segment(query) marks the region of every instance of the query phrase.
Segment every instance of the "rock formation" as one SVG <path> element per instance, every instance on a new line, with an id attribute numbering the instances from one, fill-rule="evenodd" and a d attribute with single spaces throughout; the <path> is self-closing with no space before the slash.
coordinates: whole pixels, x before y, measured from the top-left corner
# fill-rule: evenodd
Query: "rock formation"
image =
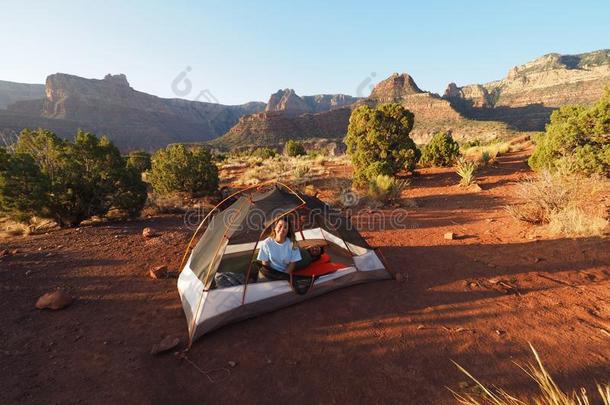
<path id="1" fill-rule="evenodd" d="M 64 128 L 81 128 L 101 135 L 106 133 L 122 150 L 143 149 L 151 151 L 175 142 L 200 142 L 212 139 L 228 131 L 244 115 L 262 111 L 266 104 L 257 102 L 234 106 L 177 99 L 165 99 L 134 90 L 129 84 L 125 75 L 107 75 L 103 80 L 87 79 L 76 76 L 58 73 L 47 77 L 43 99 L 21 101 L 8 105 L 8 111 L 0 115 L 0 132 L 13 130 L 15 121 L 27 121 L 24 117 L 32 117 L 31 123 L 43 122 L 47 128 L 57 131 L 61 136 L 70 137 L 74 136 L 74 132 L 65 132 Z"/>
<path id="2" fill-rule="evenodd" d="M 465 138 L 476 135 L 481 137 L 498 135 L 498 131 L 506 128 L 498 123 L 487 124 L 471 123 L 451 106 L 450 102 L 435 94 L 422 91 L 408 74 L 395 74 L 376 84 L 369 98 L 361 99 L 341 95 L 331 96 L 311 96 L 299 97 L 292 89 L 281 90 L 271 96 L 265 112 L 245 116 L 225 135 L 210 142 L 213 146 L 225 149 L 234 147 L 269 146 L 276 146 L 290 139 L 324 138 L 331 139 L 342 139 L 346 134 L 352 109 L 362 104 L 373 105 L 392 102 L 399 103 L 414 113 L 416 118 L 412 136 L 417 142 L 426 142 L 437 130 L 454 129 L 454 134 L 457 139 Z M 318 101 L 314 105 L 310 100 Z M 323 107 L 327 111 L 318 111 Z"/>
<path id="3" fill-rule="evenodd" d="M 40 84 L 27 84 L 4 81 L 0 81 L 0 109 L 6 109 L 7 106 L 16 102 L 31 100 L 42 99 L 44 96 L 44 85 Z"/>
<path id="4" fill-rule="evenodd" d="M 543 130 L 552 111 L 561 106 L 571 104 L 588 105 L 599 99 L 603 92 L 604 87 L 610 80 L 610 50 L 601 50 L 577 55 L 562 55 L 555 53 L 548 54 L 522 65 L 511 68 L 505 79 L 483 84 L 477 84 L 460 87 L 450 82 L 443 97 L 450 101 L 454 107 L 466 116 L 479 120 L 500 120 L 520 130 Z"/>
<path id="5" fill-rule="evenodd" d="M 549 54 L 511 69 L 505 79 L 483 84 L 460 86 L 450 82 L 443 96 L 421 90 L 409 74 L 395 74 L 377 84 L 368 98 L 359 98 L 341 94 L 331 95 L 298 96 L 293 89 L 279 90 L 270 96 L 268 104 L 258 102 L 232 106 L 176 99 L 164 99 L 134 90 L 124 75 L 108 75 L 99 81 L 60 73 L 49 76 L 42 92 L 42 85 L 27 85 L 0 81 L 0 135 L 15 134 L 25 127 L 44 127 L 56 131 L 60 136 L 72 137 L 77 128 L 108 135 L 122 150 L 143 149 L 151 151 L 175 142 L 195 143 L 211 140 L 211 145 L 221 148 L 256 146 L 277 146 L 289 139 L 307 139 L 316 138 L 339 140 L 346 135 L 351 110 L 362 104 L 373 105 L 390 102 L 400 103 L 415 114 L 415 125 L 411 135 L 419 143 L 426 142 L 435 131 L 451 129 L 456 139 L 487 138 L 509 133 L 514 130 L 542 130 L 553 110 L 565 104 L 589 104 L 598 99 L 610 77 L 610 49 L 576 55 Z"/>
<path id="6" fill-rule="evenodd" d="M 317 113 L 348 106 L 359 100 L 359 98 L 341 94 L 332 95 L 328 94 L 301 97 L 297 95 L 293 89 L 279 90 L 275 93 L 271 95 L 266 107 L 265 111 L 279 111 L 288 116 L 297 116 L 308 113 Z"/>

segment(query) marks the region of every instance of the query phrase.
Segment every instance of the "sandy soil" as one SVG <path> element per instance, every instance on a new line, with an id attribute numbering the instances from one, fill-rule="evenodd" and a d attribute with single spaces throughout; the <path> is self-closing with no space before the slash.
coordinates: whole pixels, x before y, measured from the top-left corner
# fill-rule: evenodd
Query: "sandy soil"
<path id="1" fill-rule="evenodd" d="M 355 214 L 370 244 L 381 247 L 390 266 L 404 277 L 402 281 L 386 281 L 348 288 L 260 317 L 223 328 L 199 340 L 183 360 L 170 353 L 154 356 L 148 351 L 166 335 L 179 336 L 186 343 L 186 325 L 176 288 L 176 279 L 150 280 L 145 275 L 150 266 L 164 264 L 175 270 L 191 232 L 180 215 L 65 230 L 3 242 L 0 249 L 19 250 L 0 259 L 0 404 L 27 403 L 62 404 L 83 403 L 331 403 L 455 403 L 447 387 L 456 389 L 468 379 L 451 363 L 453 359 L 484 381 L 524 394 L 535 392 L 535 386 L 514 364 L 533 360 L 527 343 L 531 341 L 558 382 L 566 388 L 587 387 L 590 392 L 595 381 L 610 380 L 610 245 L 609 238 L 551 239 L 509 217 L 503 207 L 511 201 L 515 181 L 528 174 L 524 152 L 503 155 L 498 165 L 481 171 L 481 192 L 470 192 L 456 186 L 457 176 L 449 170 L 427 169 L 414 179 L 409 195 L 419 202 L 399 225 L 387 230 L 392 209 Z M 57 287 L 64 287 L 78 299 L 62 311 L 41 311 L 33 308 L 38 296 Z M 144 239 L 140 233 L 146 225 L 162 231 L 160 238 Z M 445 241 L 444 232 L 454 232 L 459 238 Z"/>

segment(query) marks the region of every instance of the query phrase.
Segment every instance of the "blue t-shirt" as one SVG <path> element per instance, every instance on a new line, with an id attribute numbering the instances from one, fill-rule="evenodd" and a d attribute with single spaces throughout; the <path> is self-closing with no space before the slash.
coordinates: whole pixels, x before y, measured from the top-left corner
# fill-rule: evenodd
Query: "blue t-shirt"
<path id="1" fill-rule="evenodd" d="M 292 241 L 288 238 L 281 244 L 270 237 L 268 237 L 260 243 L 260 248 L 257 259 L 261 261 L 265 261 L 269 262 L 271 268 L 278 271 L 285 272 L 288 265 L 293 262 L 298 262 L 301 258 L 300 250 L 296 247 L 293 248 Z"/>

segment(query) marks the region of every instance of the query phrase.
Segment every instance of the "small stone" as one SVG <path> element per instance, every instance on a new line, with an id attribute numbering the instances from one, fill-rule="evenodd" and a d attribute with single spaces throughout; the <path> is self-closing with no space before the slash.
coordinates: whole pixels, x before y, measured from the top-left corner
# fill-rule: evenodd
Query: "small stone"
<path id="1" fill-rule="evenodd" d="M 266 363 L 267 361 L 267 364 L 272 364 L 272 360 L 271 359 L 267 359 Z"/>
<path id="2" fill-rule="evenodd" d="M 404 281 L 404 276 L 400 273 L 396 273 L 395 276 L 395 280 L 398 282 L 400 282 Z"/>
<path id="3" fill-rule="evenodd" d="M 20 253 L 19 249 L 14 249 L 10 252 L 11 254 L 12 255 L 16 255 Z"/>
<path id="4" fill-rule="evenodd" d="M 423 325 L 418 325 L 417 328 L 417 330 L 421 330 L 425 329 L 425 326 Z"/>
<path id="5" fill-rule="evenodd" d="M 534 259 L 534 263 L 539 263 L 539 262 L 544 260 L 543 258 L 537 257 Z"/>
<path id="6" fill-rule="evenodd" d="M 36 250 L 41 251 L 42 251 L 42 247 L 40 247 Z"/>
<path id="7" fill-rule="evenodd" d="M 149 227 L 145 227 L 142 232 L 142 236 L 146 238 L 151 238 L 157 236 L 157 235 L 156 231 Z"/>
<path id="8" fill-rule="evenodd" d="M 233 368 L 236 367 L 237 363 L 234 361 L 228 361 L 229 366 Z"/>
<path id="9" fill-rule="evenodd" d="M 160 266 L 156 266 L 150 269 L 148 274 L 150 278 L 155 279 L 164 279 L 169 277 L 169 271 L 167 267 L 168 266 L 162 265 Z"/>
<path id="10" fill-rule="evenodd" d="M 502 336 L 506 334 L 506 331 L 502 330 L 495 330 L 495 333 L 500 336 Z"/>
<path id="11" fill-rule="evenodd" d="M 466 381 L 460 381 L 458 385 L 460 389 L 465 389 L 469 387 L 471 385 Z"/>
<path id="12" fill-rule="evenodd" d="M 36 303 L 36 309 L 44 309 L 59 310 L 64 308 L 68 306 L 72 303 L 74 299 L 64 291 L 60 289 L 52 292 L 47 293 L 40 297 Z"/>
<path id="13" fill-rule="evenodd" d="M 1 250 L 0 251 L 0 257 L 8 256 L 9 255 L 9 251 L 7 249 L 3 249 Z"/>
<path id="14" fill-rule="evenodd" d="M 32 272 L 32 270 L 27 270 L 25 273 L 26 276 L 29 276 Z"/>
<path id="15" fill-rule="evenodd" d="M 444 239 L 447 240 L 451 240 L 455 239 L 455 235 L 456 236 L 453 232 L 448 232 L 444 234 Z"/>
<path id="16" fill-rule="evenodd" d="M 482 188 L 476 183 L 472 184 L 468 187 L 469 192 L 470 191 L 475 192 L 481 192 L 482 190 Z"/>

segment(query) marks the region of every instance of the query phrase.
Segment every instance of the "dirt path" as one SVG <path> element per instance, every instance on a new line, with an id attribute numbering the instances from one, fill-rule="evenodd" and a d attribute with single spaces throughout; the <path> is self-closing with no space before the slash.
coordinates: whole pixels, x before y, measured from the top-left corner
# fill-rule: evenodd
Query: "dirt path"
<path id="1" fill-rule="evenodd" d="M 536 388 L 511 361 L 523 363 L 532 360 L 527 343 L 532 342 L 559 383 L 570 389 L 610 378 L 610 244 L 608 238 L 546 239 L 508 217 L 503 207 L 511 201 L 514 182 L 528 173 L 523 152 L 504 155 L 497 166 L 481 171 L 481 192 L 467 192 L 456 186 L 457 178 L 450 170 L 428 169 L 413 181 L 411 194 L 420 206 L 409 210 L 404 220 L 389 230 L 387 218 L 397 213 L 387 210 L 355 216 L 368 227 L 363 233 L 372 245 L 381 246 L 389 264 L 406 278 L 403 282 L 387 281 L 344 289 L 274 313 L 226 327 L 196 342 L 188 357 L 202 370 L 224 369 L 211 374 L 212 383 L 191 364 L 172 355 L 150 356 L 149 348 L 167 334 L 185 338 L 186 327 L 174 280 L 149 280 L 144 276 L 150 265 L 163 264 L 176 268 L 190 231 L 177 216 L 61 231 L 3 243 L 1 249 L 18 249 L 18 253 L 0 259 L 0 388 L 0 403 L 96 403 L 372 403 L 455 403 L 445 386 L 455 388 L 466 379 L 450 361 L 456 361 L 484 380 L 524 394 Z M 34 309 L 35 300 L 45 292 L 61 285 L 79 299 L 64 311 L 46 312 Z M 145 241 L 141 236 L 143 226 L 155 226 L 164 236 Z M 444 232 L 456 232 L 458 239 L 444 240 Z"/>

